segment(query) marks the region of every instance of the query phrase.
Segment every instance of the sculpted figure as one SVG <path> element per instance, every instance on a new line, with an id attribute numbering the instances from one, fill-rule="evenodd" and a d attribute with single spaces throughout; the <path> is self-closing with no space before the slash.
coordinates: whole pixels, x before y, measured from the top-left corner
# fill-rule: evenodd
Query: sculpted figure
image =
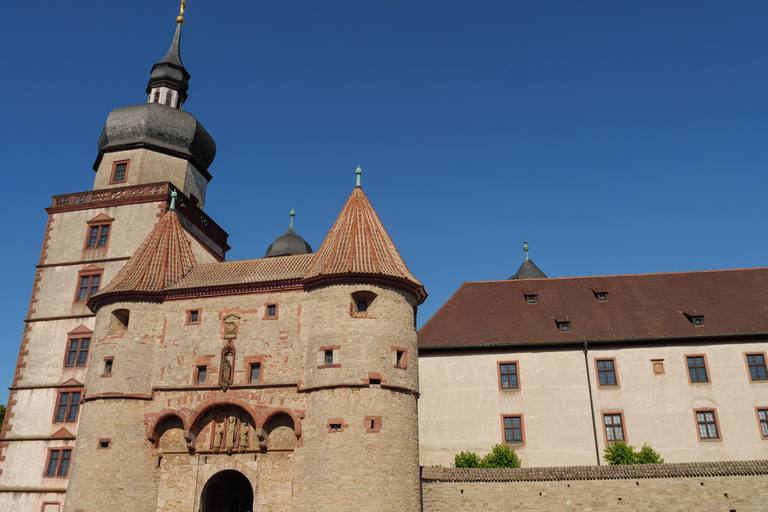
<path id="1" fill-rule="evenodd" d="M 241 421 L 240 440 L 240 451 L 245 451 L 247 448 L 248 441 L 249 425 L 247 421 Z"/>
<path id="2" fill-rule="evenodd" d="M 223 429 L 224 427 L 223 422 L 217 422 L 216 425 L 215 435 L 214 442 L 214 450 L 218 450 L 221 446 L 223 435 Z"/>
<path id="3" fill-rule="evenodd" d="M 232 367 L 231 356 L 226 356 L 222 365 L 222 370 L 221 389 L 225 392 L 227 391 L 231 383 L 232 373 Z"/>
<path id="4" fill-rule="evenodd" d="M 230 451 L 234 448 L 236 436 L 236 431 L 237 419 L 235 415 L 230 415 L 227 419 L 226 445 L 226 450 Z"/>

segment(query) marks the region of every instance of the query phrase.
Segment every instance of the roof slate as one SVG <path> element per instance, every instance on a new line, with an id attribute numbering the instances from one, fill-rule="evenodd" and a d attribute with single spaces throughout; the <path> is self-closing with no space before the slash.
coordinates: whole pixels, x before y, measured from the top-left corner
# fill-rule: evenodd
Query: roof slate
<path id="1" fill-rule="evenodd" d="M 356 186 L 324 241 L 314 257 L 305 278 L 346 274 L 373 274 L 407 280 L 423 290 L 423 285 L 411 274 L 370 203 L 360 187 Z"/>
<path id="2" fill-rule="evenodd" d="M 109 293 L 133 291 L 148 292 L 158 291 L 178 281 L 197 264 L 191 248 L 191 244 L 179 220 L 175 210 L 170 210 L 159 221 L 141 245 L 111 282 L 94 297 L 98 297 Z"/>
<path id="3" fill-rule="evenodd" d="M 645 340 L 652 338 L 698 337 L 758 333 L 768 333 L 768 268 L 632 275 L 562 278 L 531 280 L 519 279 L 485 282 L 465 282 L 419 332 L 419 347 L 462 347 L 541 343 L 625 340 Z M 689 317 L 703 315 L 705 326 L 695 327 Z M 556 322 L 570 321 L 570 332 L 561 332 Z M 607 302 L 598 302 L 597 293 L 607 293 Z M 525 295 L 536 295 L 536 304 L 528 304 Z"/>

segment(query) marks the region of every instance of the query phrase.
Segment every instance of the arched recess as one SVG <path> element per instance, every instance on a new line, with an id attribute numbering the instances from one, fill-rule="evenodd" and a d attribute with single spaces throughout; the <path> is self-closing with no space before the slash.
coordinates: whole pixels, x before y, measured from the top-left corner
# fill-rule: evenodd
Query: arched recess
<path id="1" fill-rule="evenodd" d="M 189 443 L 198 452 L 223 452 L 227 453 L 238 452 L 244 452 L 248 450 L 258 450 L 259 446 L 255 422 L 251 413 L 247 410 L 237 405 L 231 404 L 214 404 L 195 415 L 194 425 L 189 429 Z"/>
<path id="2" fill-rule="evenodd" d="M 263 430 L 266 436 L 266 448 L 269 450 L 292 450 L 296 448 L 297 442 L 296 426 L 293 418 L 285 412 L 278 412 L 272 415 L 264 424 Z"/>
<path id="3" fill-rule="evenodd" d="M 188 446 L 184 434 L 184 425 L 183 421 L 180 417 L 173 415 L 168 415 L 156 427 L 157 442 L 156 445 L 162 453 L 181 453 L 188 452 Z"/>
<path id="4" fill-rule="evenodd" d="M 181 421 L 182 429 L 185 429 L 186 421 L 186 417 L 182 412 L 171 409 L 165 409 L 154 415 L 153 419 L 147 424 L 147 436 L 148 440 L 154 443 L 156 449 L 159 447 L 160 438 L 163 432 L 160 431 L 160 428 L 165 421 L 170 418 L 177 418 Z"/>
<path id="5" fill-rule="evenodd" d="M 252 512 L 254 505 L 254 494 L 252 484 L 245 475 L 235 470 L 224 470 L 213 475 L 206 483 L 201 494 L 200 507 L 200 512 Z"/>

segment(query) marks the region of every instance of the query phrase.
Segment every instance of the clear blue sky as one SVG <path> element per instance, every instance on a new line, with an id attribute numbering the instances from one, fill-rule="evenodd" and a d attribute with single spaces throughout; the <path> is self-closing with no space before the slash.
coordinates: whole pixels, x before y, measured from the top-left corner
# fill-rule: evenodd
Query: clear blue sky
<path id="1" fill-rule="evenodd" d="M 296 208 L 296 230 L 317 250 L 354 185 L 354 168 L 363 167 L 363 187 L 412 272 L 424 283 L 430 295 L 418 314 L 421 326 L 464 281 L 506 279 L 523 262 L 522 238 L 528 236 L 531 258 L 549 276 L 620 274 L 766 266 L 766 238 L 768 137 L 768 1 L 510 1 L 506 0 L 221 2 L 189 0 L 182 39 L 182 59 L 192 76 L 186 110 L 192 112 L 218 142 L 205 211 L 230 233 L 231 259 L 262 257 L 269 244 L 287 229 L 289 209 Z M 174 32 L 178 0 L 52 2 L 6 2 L 0 26 L 0 54 L 4 68 L 0 88 L 0 146 L 5 181 L 2 319 L 0 386 L 10 386 L 51 195 L 91 189 L 97 140 L 109 110 L 146 101 L 145 90 L 151 65 L 165 54 Z"/>

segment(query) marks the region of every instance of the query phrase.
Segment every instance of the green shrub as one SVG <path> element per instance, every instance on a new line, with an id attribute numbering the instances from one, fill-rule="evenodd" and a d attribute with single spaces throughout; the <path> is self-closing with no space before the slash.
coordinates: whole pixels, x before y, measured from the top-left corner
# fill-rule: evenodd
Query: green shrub
<path id="1" fill-rule="evenodd" d="M 487 454 L 480 462 L 480 468 L 517 468 L 521 467 L 521 461 L 514 451 L 507 446 L 498 444 L 493 447 L 490 453 Z"/>
<path id="2" fill-rule="evenodd" d="M 659 453 L 652 449 L 652 447 L 647 444 L 644 444 L 639 453 L 636 454 L 637 463 L 642 464 L 659 464 L 664 463 L 664 459 L 660 455 Z"/>
<path id="3" fill-rule="evenodd" d="M 611 465 L 644 464 L 655 464 L 664 462 L 660 455 L 647 444 L 644 445 L 639 452 L 635 452 L 633 446 L 627 444 L 623 441 L 618 441 L 605 446 L 604 458 Z"/>
<path id="4" fill-rule="evenodd" d="M 455 455 L 455 467 L 460 468 L 476 468 L 480 467 L 480 459 L 475 453 L 462 451 L 461 453 Z"/>

